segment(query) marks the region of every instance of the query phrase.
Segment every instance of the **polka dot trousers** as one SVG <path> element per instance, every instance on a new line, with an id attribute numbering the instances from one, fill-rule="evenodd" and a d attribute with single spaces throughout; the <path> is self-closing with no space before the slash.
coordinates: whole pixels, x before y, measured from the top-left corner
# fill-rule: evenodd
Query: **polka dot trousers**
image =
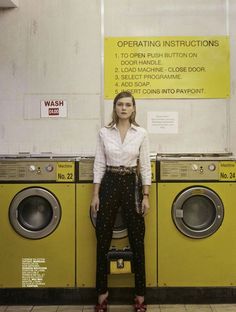
<path id="1" fill-rule="evenodd" d="M 118 209 L 121 208 L 123 219 L 128 230 L 128 234 L 130 246 L 133 252 L 133 261 L 135 277 L 135 294 L 141 296 L 145 294 L 146 285 L 145 274 L 144 238 L 145 228 L 144 218 L 136 212 L 135 203 L 135 173 L 133 173 L 122 175 L 118 173 L 106 172 L 101 183 L 100 190 L 100 207 L 97 216 L 96 228 L 97 246 L 97 262 L 96 287 L 98 294 L 104 294 L 107 290 L 107 254 L 109 250 L 112 238 L 113 228 Z M 139 190 L 141 197 L 142 188 L 140 184 Z"/>

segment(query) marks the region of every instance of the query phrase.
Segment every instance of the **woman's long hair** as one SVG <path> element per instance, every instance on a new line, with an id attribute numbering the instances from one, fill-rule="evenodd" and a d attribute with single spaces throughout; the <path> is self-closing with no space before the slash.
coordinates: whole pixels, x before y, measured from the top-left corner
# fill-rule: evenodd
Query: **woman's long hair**
<path id="1" fill-rule="evenodd" d="M 132 94 L 128 91 L 123 91 L 119 93 L 118 93 L 114 99 L 113 101 L 113 105 L 112 120 L 107 126 L 107 127 L 111 127 L 116 124 L 118 124 L 119 118 L 116 112 L 116 104 L 118 100 L 122 98 L 129 97 L 133 100 L 132 101 L 134 107 L 134 111 L 130 117 L 129 122 L 130 120 L 130 123 L 136 126 L 139 126 L 135 120 L 136 114 L 136 105 L 135 100 Z"/>

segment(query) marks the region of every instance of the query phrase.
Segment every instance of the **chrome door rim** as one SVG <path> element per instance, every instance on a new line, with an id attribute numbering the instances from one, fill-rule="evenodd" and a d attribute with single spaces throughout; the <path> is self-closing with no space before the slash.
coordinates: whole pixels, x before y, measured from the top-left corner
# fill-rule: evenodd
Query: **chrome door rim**
<path id="1" fill-rule="evenodd" d="M 175 224 L 179 231 L 189 237 L 194 238 L 204 238 L 209 236 L 215 233 L 221 225 L 223 221 L 224 215 L 224 207 L 222 202 L 219 196 L 212 190 L 208 188 L 200 186 L 195 186 L 184 190 L 177 196 L 172 206 L 172 218 Z M 210 202 L 214 208 L 215 212 L 215 216 L 213 221 L 211 225 L 205 228 L 200 230 L 194 229 L 187 225 L 184 221 L 184 214 L 183 207 L 185 202 L 189 199 L 195 196 L 202 196 Z"/>
<path id="2" fill-rule="evenodd" d="M 52 193 L 45 189 L 40 187 L 34 187 L 25 189 L 16 194 L 11 203 L 9 209 L 9 216 L 10 222 L 15 231 L 22 236 L 26 238 L 33 239 L 39 239 L 49 235 L 55 230 L 58 225 L 60 221 L 61 215 L 61 208 L 59 203 L 56 197 Z M 37 196 L 42 198 L 46 200 L 50 204 L 52 211 L 52 217 L 48 225 L 44 229 L 34 231 L 34 230 L 27 229 L 19 222 L 18 213 L 18 208 L 21 202 L 31 196 Z"/>
<path id="3" fill-rule="evenodd" d="M 128 231 L 126 227 L 125 229 L 121 230 L 113 230 L 113 233 L 112 238 L 115 239 L 120 239 L 124 238 L 128 236 Z M 96 228 L 96 216 L 93 216 L 91 207 L 90 210 L 90 218 L 92 223 L 95 228 Z"/>

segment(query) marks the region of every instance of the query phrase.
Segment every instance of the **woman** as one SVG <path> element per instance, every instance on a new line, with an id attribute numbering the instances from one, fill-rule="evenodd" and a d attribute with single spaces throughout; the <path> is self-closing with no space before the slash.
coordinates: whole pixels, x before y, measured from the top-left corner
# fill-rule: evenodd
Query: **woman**
<path id="1" fill-rule="evenodd" d="M 98 302 L 94 310 L 100 312 L 107 311 L 107 300 L 108 296 L 107 279 L 107 256 L 112 238 L 113 228 L 117 211 L 121 205 L 127 226 L 130 246 L 133 253 L 133 257 L 135 277 L 135 311 L 140 312 L 146 311 L 146 306 L 144 298 L 146 288 L 145 273 L 144 240 L 145 228 L 144 217 L 147 213 L 149 208 L 149 187 L 151 184 L 151 170 L 150 165 L 148 137 L 146 130 L 138 126 L 135 120 L 136 110 L 136 106 L 134 98 L 130 92 L 121 92 L 114 98 L 113 105 L 112 122 L 107 126 L 102 128 L 99 133 L 94 165 L 94 189 L 91 204 L 92 213 L 97 214 L 96 228 L 97 246 L 97 263 L 96 286 L 98 294 Z M 141 177 L 142 187 L 138 188 L 139 180 L 138 176 Z M 140 206 L 137 200 L 139 196 L 140 202 Z"/>

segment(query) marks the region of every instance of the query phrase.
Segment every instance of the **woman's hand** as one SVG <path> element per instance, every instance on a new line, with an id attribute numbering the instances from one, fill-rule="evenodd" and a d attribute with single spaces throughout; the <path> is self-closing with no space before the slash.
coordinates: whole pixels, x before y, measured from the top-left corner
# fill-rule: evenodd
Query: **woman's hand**
<path id="1" fill-rule="evenodd" d="M 92 211 L 93 216 L 97 216 L 96 215 L 99 210 L 99 198 L 98 194 L 94 194 L 92 198 L 90 206 Z"/>
<path id="2" fill-rule="evenodd" d="M 95 182 L 93 192 L 93 196 L 91 201 L 90 208 L 92 210 L 92 214 L 95 218 L 99 209 L 99 196 L 100 184 L 96 183 Z"/>
<path id="3" fill-rule="evenodd" d="M 144 196 L 142 202 L 142 212 L 143 216 L 146 216 L 149 210 L 150 206 L 149 202 L 149 198 L 148 196 Z"/>

